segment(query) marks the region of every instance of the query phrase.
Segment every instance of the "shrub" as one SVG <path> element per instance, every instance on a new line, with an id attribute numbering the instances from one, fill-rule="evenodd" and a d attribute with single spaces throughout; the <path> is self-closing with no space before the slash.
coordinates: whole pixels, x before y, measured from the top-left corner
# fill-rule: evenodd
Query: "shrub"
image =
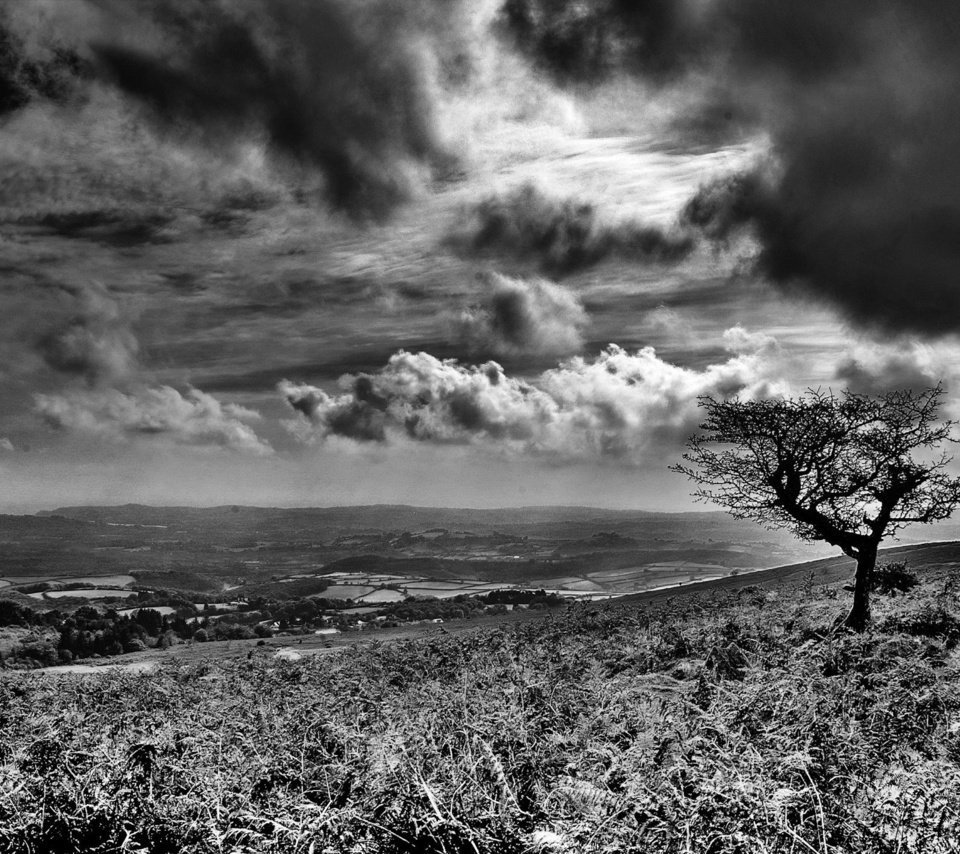
<path id="1" fill-rule="evenodd" d="M 955 646 L 960 640 L 960 621 L 946 608 L 939 604 L 927 603 L 917 611 L 889 618 L 879 627 L 884 631 L 896 631 L 915 636 L 944 638 L 948 647 Z"/>
<path id="2" fill-rule="evenodd" d="M 871 582 L 871 590 L 887 595 L 897 592 L 906 592 L 916 587 L 919 582 L 916 575 L 908 571 L 906 562 L 900 561 L 879 566 L 874 570 Z"/>

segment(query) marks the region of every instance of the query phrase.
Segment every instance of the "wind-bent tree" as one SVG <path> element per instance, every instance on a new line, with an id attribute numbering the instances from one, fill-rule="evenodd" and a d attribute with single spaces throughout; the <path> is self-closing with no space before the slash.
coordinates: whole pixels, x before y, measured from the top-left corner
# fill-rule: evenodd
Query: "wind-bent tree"
<path id="1" fill-rule="evenodd" d="M 812 391 L 799 398 L 747 401 L 700 398 L 707 415 L 700 428 L 704 433 L 690 438 L 684 464 L 670 467 L 697 482 L 696 498 L 715 502 L 737 518 L 751 519 L 771 529 L 786 528 L 803 540 L 827 542 L 857 561 L 853 604 L 845 625 L 862 632 L 870 618 L 869 588 L 881 541 L 909 523 L 929 523 L 947 518 L 960 500 L 960 481 L 945 472 L 951 457 L 941 450 L 943 443 L 956 441 L 950 435 L 955 422 L 939 420 L 943 391 L 941 385 L 922 391 L 895 391 L 873 397 L 852 393 Z"/>

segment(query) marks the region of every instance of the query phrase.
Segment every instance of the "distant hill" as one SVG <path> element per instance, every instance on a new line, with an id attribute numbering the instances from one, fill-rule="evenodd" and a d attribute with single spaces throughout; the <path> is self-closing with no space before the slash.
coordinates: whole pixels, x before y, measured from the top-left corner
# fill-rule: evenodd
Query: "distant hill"
<path id="1" fill-rule="evenodd" d="M 448 528 L 498 529 L 508 527 L 608 520 L 614 523 L 626 521 L 685 518 L 692 522 L 724 518 L 724 514 L 717 512 L 691 513 L 665 513 L 631 510 L 615 510 L 583 506 L 536 506 L 494 509 L 442 508 L 401 505 L 372 505 L 302 508 L 288 508 L 229 505 L 206 507 L 166 506 L 162 507 L 138 504 L 112 506 L 73 506 L 38 512 L 36 516 L 60 516 L 79 520 L 131 524 L 167 524 L 179 522 L 225 522 L 229 525 L 249 525 L 250 519 L 265 523 L 282 520 L 300 525 L 313 524 L 352 530 L 443 527 Z"/>
<path id="2" fill-rule="evenodd" d="M 774 549 L 768 564 L 802 557 L 810 551 L 785 532 L 769 532 L 752 523 L 734 519 L 721 512 L 667 513 L 582 507 L 537 506 L 497 509 L 436 508 L 399 505 L 380 505 L 315 508 L 285 508 L 227 505 L 216 507 L 157 507 L 135 504 L 115 506 L 62 507 L 37 516 L 73 519 L 112 527 L 116 533 L 125 528 L 158 529 L 162 527 L 172 533 L 239 545 L 249 538 L 274 541 L 330 540 L 355 534 L 419 532 L 441 529 L 451 532 L 471 532 L 486 536 L 498 532 L 514 537 L 533 537 L 543 540 L 585 540 L 587 545 L 598 533 L 603 536 L 594 543 L 598 548 L 623 547 L 625 538 L 651 542 L 681 541 L 686 545 L 766 543 Z"/>
<path id="3" fill-rule="evenodd" d="M 759 532 L 779 540 L 794 540 L 787 532 L 768 532 L 753 523 L 734 519 L 722 511 L 682 512 L 664 512 L 610 509 L 587 506 L 531 506 L 488 509 L 428 507 L 386 504 L 353 506 L 284 508 L 237 505 L 202 507 L 125 504 L 121 505 L 68 506 L 36 513 L 35 517 L 54 517 L 91 522 L 146 526 L 183 524 L 222 525 L 229 529 L 250 530 L 251 526 L 311 529 L 348 532 L 372 530 L 422 530 L 434 528 L 477 530 L 512 530 L 535 526 L 538 534 L 545 534 L 553 525 L 566 537 L 573 536 L 567 525 L 590 525 L 593 537 L 600 522 L 605 533 L 627 536 L 624 530 L 642 528 L 646 533 L 661 525 L 700 528 L 711 537 L 716 529 L 731 533 L 739 532 L 754 540 Z M 960 521 L 949 520 L 934 526 L 914 526 L 901 533 L 903 542 L 943 541 L 960 539 Z M 0 518 L 27 518 L 9 516 Z"/>

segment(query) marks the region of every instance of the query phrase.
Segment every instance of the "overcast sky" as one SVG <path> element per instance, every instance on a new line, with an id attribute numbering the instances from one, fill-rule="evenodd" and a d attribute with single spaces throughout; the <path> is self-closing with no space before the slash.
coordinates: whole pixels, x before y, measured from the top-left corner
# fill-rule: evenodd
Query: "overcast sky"
<path id="1" fill-rule="evenodd" d="M 0 8 L 0 509 L 28 510 L 80 503 L 321 505 L 395 502 L 451 506 L 571 504 L 691 510 L 686 481 L 667 471 L 698 422 L 697 396 L 754 398 L 824 387 L 870 392 L 946 382 L 949 415 L 960 414 L 960 109 L 960 13 L 935 0 L 595 0 L 7 0 Z"/>

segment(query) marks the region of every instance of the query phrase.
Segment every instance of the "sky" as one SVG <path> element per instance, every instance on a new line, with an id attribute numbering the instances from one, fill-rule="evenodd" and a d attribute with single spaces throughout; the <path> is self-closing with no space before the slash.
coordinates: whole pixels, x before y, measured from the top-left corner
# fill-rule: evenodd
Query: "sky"
<path id="1" fill-rule="evenodd" d="M 5 0 L 0 15 L 0 511 L 17 512 L 84 503 L 315 505 L 391 503 L 472 507 L 559 504 L 664 510 L 693 510 L 688 482 L 668 470 L 699 423 L 698 397 L 754 399 L 826 388 L 868 393 L 945 384 L 945 416 L 960 415 L 960 109 L 960 13 L 931 0 L 595 0 Z"/>

